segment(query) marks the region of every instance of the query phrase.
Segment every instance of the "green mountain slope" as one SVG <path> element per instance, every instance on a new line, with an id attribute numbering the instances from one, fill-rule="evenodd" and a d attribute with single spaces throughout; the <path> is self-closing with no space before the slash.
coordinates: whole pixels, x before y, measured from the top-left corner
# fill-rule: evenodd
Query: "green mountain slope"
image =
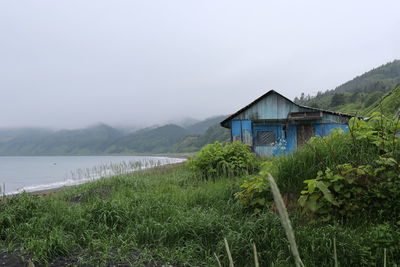
<path id="1" fill-rule="evenodd" d="M 363 110 L 363 115 L 368 116 L 375 112 L 379 112 L 387 116 L 393 116 L 397 115 L 397 117 L 400 113 L 400 86 L 395 87 L 393 91 L 388 94 L 381 99 L 377 100 L 375 103 Z"/>
<path id="2" fill-rule="evenodd" d="M 3 142 L 0 142 L 0 155 L 4 156 L 29 155 L 70 155 L 68 154 L 80 155 L 101 154 L 114 140 L 122 135 L 120 131 L 104 124 L 101 124 L 96 126 L 77 130 L 63 130 L 54 132 L 38 129 L 40 130 L 31 130 L 33 129 L 14 131 L 16 130 L 9 130 L 8 132 L 14 135 L 9 134 L 8 140 L 3 138 Z"/>
<path id="3" fill-rule="evenodd" d="M 186 127 L 186 130 L 191 134 L 200 135 L 205 133 L 209 128 L 210 127 L 218 124 L 228 116 L 223 115 L 220 116 L 215 116 L 196 123 Z"/>
<path id="4" fill-rule="evenodd" d="M 388 93 L 398 84 L 400 84 L 400 60 L 394 60 L 394 61 L 381 66 L 363 74 L 339 86 L 333 90 L 329 90 L 324 92 L 319 92 L 315 97 L 305 96 L 303 93 L 300 98 L 295 98 L 296 103 L 308 106 L 337 111 L 348 113 L 361 115 L 365 114 L 364 110 L 368 108 Z"/>
<path id="5" fill-rule="evenodd" d="M 172 146 L 181 141 L 185 138 L 188 134 L 187 130 L 179 126 L 172 124 L 147 130 L 142 130 L 137 132 L 121 138 L 115 141 L 106 151 L 108 153 L 153 153 L 163 153 L 170 152 Z"/>
<path id="6" fill-rule="evenodd" d="M 396 85 L 400 83 L 400 60 L 395 60 L 365 73 L 339 86 L 335 89 L 335 93 L 348 92 L 353 92 L 357 91 L 362 92 L 371 92 L 375 91 L 374 83 L 381 83 L 382 87 L 391 88 L 395 87 Z"/>
<path id="7" fill-rule="evenodd" d="M 228 129 L 221 127 L 219 123 L 209 127 L 202 135 L 194 136 L 189 136 L 187 137 L 179 143 L 174 146 L 173 151 L 178 152 L 191 152 L 198 151 L 202 147 L 207 144 L 213 143 L 217 141 L 221 142 L 230 141 L 230 132 Z"/>
<path id="8" fill-rule="evenodd" d="M 123 135 L 120 131 L 104 124 L 101 124 L 96 126 L 84 129 L 76 130 L 65 130 L 59 131 L 49 137 L 37 146 L 34 152 L 36 154 L 58 155 L 59 154 L 78 154 L 82 155 L 95 154 L 101 154 L 114 140 Z"/>
<path id="9" fill-rule="evenodd" d="M 55 132 L 48 130 L 44 129 L 32 128 L 18 128 L 16 129 L 0 129 L 0 156 L 28 155 L 31 155 L 35 145 L 43 141 L 47 137 L 53 134 Z"/>

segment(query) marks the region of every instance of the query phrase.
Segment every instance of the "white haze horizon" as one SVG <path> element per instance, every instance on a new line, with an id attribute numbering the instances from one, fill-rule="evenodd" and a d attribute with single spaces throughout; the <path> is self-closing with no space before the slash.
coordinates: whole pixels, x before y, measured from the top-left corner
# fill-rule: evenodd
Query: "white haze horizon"
<path id="1" fill-rule="evenodd" d="M 61 129 L 73 129 L 84 128 L 99 122 L 115 127 L 146 127 L 189 118 L 200 120 L 214 116 L 231 114 L 270 90 L 274 90 L 293 100 L 302 93 L 314 95 L 318 92 L 332 89 L 374 68 L 400 58 L 400 15 L 400 2 L 395 0 L 358 0 L 350 1 L 340 0 L 332 2 L 314 0 L 294 1 L 269 1 L 257 0 L 249 2 L 237 0 L 204 1 L 178 0 L 165 1 L 107 0 L 38 0 L 34 1 L 0 1 L 0 128 L 16 128 L 27 127 Z"/>

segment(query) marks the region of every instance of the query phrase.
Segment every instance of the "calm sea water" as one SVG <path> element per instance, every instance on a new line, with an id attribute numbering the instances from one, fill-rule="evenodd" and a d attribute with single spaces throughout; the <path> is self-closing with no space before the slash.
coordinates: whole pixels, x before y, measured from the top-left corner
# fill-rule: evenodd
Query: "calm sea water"
<path id="1" fill-rule="evenodd" d="M 137 156 L 48 156 L 44 157 L 0 157 L 0 184 L 2 188 L 5 184 L 5 193 L 10 194 L 25 191 L 34 191 L 78 184 L 97 179 L 101 177 L 114 175 L 123 172 L 127 172 L 135 170 L 184 161 L 184 159 L 163 157 Z"/>

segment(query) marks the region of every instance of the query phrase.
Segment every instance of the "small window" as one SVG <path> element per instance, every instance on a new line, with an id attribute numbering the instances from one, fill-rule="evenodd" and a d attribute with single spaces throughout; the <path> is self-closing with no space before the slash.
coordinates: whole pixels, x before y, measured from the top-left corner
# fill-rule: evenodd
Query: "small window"
<path id="1" fill-rule="evenodd" d="M 256 137 L 256 145 L 259 146 L 268 146 L 273 144 L 276 140 L 276 136 L 275 132 L 269 131 L 258 131 Z"/>

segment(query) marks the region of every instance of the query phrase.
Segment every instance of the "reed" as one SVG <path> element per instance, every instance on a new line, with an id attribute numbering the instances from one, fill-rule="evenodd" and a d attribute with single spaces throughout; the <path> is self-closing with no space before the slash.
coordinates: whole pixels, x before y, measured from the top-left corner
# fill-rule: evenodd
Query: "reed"
<path id="1" fill-rule="evenodd" d="M 232 255 L 230 251 L 230 250 L 227 239 L 225 238 L 224 237 L 224 242 L 228 257 L 229 261 L 229 267 L 234 267 L 234 265 Z"/>
<path id="2" fill-rule="evenodd" d="M 338 267 L 339 264 L 338 263 L 337 253 L 336 242 L 336 238 L 333 239 L 334 253 L 334 266 L 337 267 Z"/>
<path id="3" fill-rule="evenodd" d="M 254 263 L 255 267 L 259 267 L 260 266 L 258 258 L 257 249 L 255 244 L 253 242 L 253 249 L 254 259 Z"/>
<path id="4" fill-rule="evenodd" d="M 278 187 L 275 182 L 274 178 L 269 173 L 267 177 L 267 178 L 270 185 L 276 207 L 277 207 L 282 224 L 285 230 L 286 235 L 290 245 L 291 251 L 297 267 L 304 267 L 304 265 L 300 257 L 300 256 L 296 242 L 294 233 L 288 213 Z"/>

